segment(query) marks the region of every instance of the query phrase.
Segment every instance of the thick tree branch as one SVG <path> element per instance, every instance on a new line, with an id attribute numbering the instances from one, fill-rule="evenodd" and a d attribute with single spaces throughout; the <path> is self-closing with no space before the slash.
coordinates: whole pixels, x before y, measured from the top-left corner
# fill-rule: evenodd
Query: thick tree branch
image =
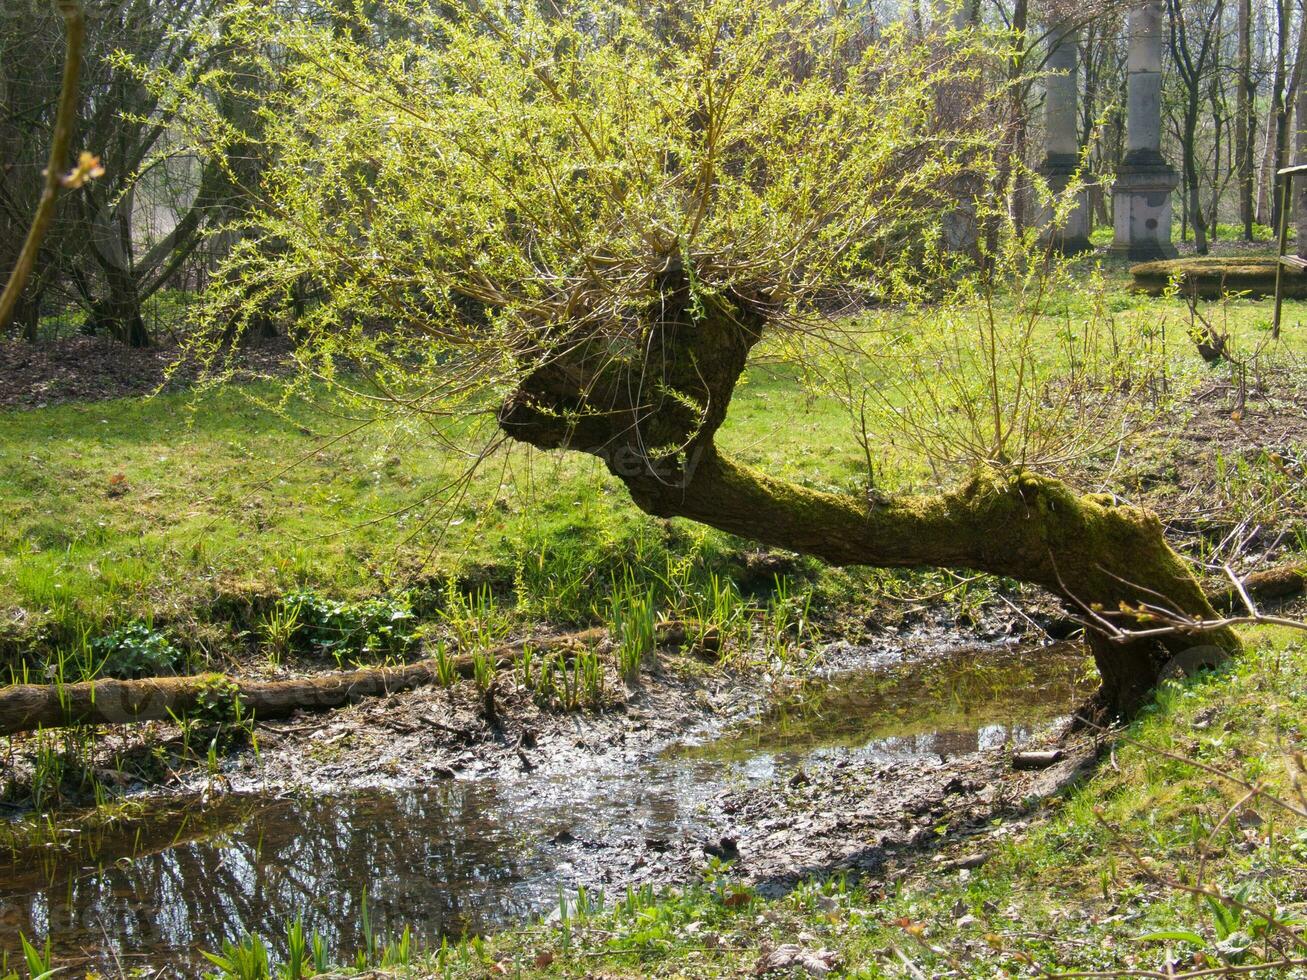
<path id="1" fill-rule="evenodd" d="M 1111 497 L 1077 494 L 1056 480 L 1023 473 L 980 472 L 954 492 L 875 499 L 813 490 L 743 466 L 718 451 L 714 441 L 749 353 L 762 333 L 758 305 L 736 297 L 695 320 L 685 299 L 665 303 L 645 349 L 656 353 L 635 365 L 580 346 L 529 373 L 500 413 L 505 433 L 542 448 L 566 448 L 596 454 L 625 485 L 638 507 L 658 517 L 684 517 L 742 537 L 811 555 L 835 565 L 942 568 L 983 571 L 1040 585 L 1077 609 L 1117 611 L 1162 602 L 1194 620 L 1216 619 L 1211 606 L 1183 560 L 1168 547 L 1158 518 L 1144 509 L 1117 505 Z M 1095 634 L 1091 640 L 1109 705 L 1129 709 L 1143 698 L 1167 666 L 1177 660 L 1211 663 L 1240 647 L 1228 626 L 1218 626 L 1199 637 L 1172 635 L 1123 644 Z M 672 278 L 667 296 L 680 295 Z"/>
<path id="2" fill-rule="evenodd" d="M 41 244 L 52 220 L 67 164 L 77 110 L 79 94 L 78 84 L 85 28 L 83 12 L 77 0 L 58 0 L 58 8 L 65 21 L 66 53 L 59 106 L 54 127 L 44 187 L 34 218 L 14 269 L 0 298 L 0 334 L 8 329 L 17 303 L 32 273 Z"/>

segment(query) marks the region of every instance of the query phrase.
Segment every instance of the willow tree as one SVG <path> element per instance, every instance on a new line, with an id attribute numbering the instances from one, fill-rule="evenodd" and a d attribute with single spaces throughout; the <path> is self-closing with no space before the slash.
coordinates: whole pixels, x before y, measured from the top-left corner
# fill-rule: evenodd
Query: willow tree
<path id="1" fill-rule="evenodd" d="M 249 202 L 248 240 L 276 239 L 285 249 L 236 248 L 223 278 L 240 287 L 209 298 L 227 326 L 233 305 L 264 314 L 298 282 L 312 282 L 319 298 L 296 323 L 306 374 L 435 420 L 480 413 L 511 441 L 597 456 L 649 515 L 683 518 L 840 565 L 969 568 L 1036 583 L 1088 613 L 1160 603 L 1197 618 L 1212 612 L 1151 513 L 1088 496 L 998 457 L 946 492 L 902 496 L 819 492 L 751 469 L 720 450 L 716 438 L 752 352 L 768 337 L 803 334 L 842 352 L 841 306 L 940 288 L 923 270 L 945 266 L 934 245 L 964 177 L 991 162 L 1000 115 L 984 102 L 981 74 L 1001 75 L 1002 39 L 912 32 L 839 13 L 817 0 L 711 0 L 523 5 L 451 0 L 436 5 L 392 0 L 390 13 L 408 27 L 375 31 L 375 10 L 352 31 L 339 31 L 340 3 L 322 17 L 298 3 L 291 14 L 257 3 L 231 5 L 214 31 L 244 59 L 223 76 L 174 76 L 157 82 L 178 95 L 191 131 L 221 160 L 226 144 L 257 140 L 269 165 Z M 1238 642 L 1226 631 L 1145 643 L 1092 642 L 1108 703 L 1129 707 L 1152 686 L 1164 661 L 1198 644 L 1230 651 Z M 243 86 L 264 95 L 258 134 L 241 133 L 211 110 L 214 89 Z"/>

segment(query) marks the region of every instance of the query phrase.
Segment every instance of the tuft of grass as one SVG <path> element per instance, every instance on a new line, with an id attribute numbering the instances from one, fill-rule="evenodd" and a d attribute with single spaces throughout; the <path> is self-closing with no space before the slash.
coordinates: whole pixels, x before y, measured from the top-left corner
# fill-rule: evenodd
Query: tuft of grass
<path id="1" fill-rule="evenodd" d="M 292 600 L 284 600 L 276 603 L 260 619 L 257 630 L 259 636 L 265 646 L 270 663 L 276 668 L 287 655 L 293 652 L 296 640 L 302 628 L 300 603 Z"/>
<path id="2" fill-rule="evenodd" d="M 455 657 L 451 654 L 447 643 L 443 640 L 438 640 L 435 645 L 434 657 L 437 681 L 440 686 L 448 688 L 457 683 L 459 677 L 456 667 Z"/>
<path id="3" fill-rule="evenodd" d="M 512 620 L 507 611 L 499 603 L 488 585 L 484 584 L 472 591 L 463 591 L 452 577 L 446 584 L 443 607 L 439 614 L 450 635 L 457 650 L 463 654 L 487 650 L 503 643 L 512 629 Z"/>
<path id="4" fill-rule="evenodd" d="M 249 935 L 235 942 L 230 941 L 223 944 L 221 953 L 203 952 L 204 956 L 215 966 L 223 980 L 269 980 L 271 973 L 271 958 L 268 947 L 263 940 L 256 935 Z"/>
<path id="5" fill-rule="evenodd" d="M 497 669 L 494 654 L 483 650 L 477 650 L 472 655 L 473 675 L 475 686 L 479 692 L 485 693 L 494 685 Z"/>
<path id="6" fill-rule="evenodd" d="M 654 651 L 656 618 L 653 591 L 648 588 L 640 589 L 630 580 L 621 587 L 614 585 L 610 606 L 609 619 L 611 632 L 616 640 L 619 668 L 623 678 L 629 682 L 636 682 L 643 667 L 645 658 Z"/>
<path id="7" fill-rule="evenodd" d="M 726 660 L 734 646 L 748 640 L 750 627 L 751 611 L 735 582 L 712 572 L 701 590 L 692 593 L 690 602 L 694 619 L 699 625 L 700 634 L 695 641 L 702 645 L 710 631 L 715 631 L 719 639 L 720 658 Z"/>

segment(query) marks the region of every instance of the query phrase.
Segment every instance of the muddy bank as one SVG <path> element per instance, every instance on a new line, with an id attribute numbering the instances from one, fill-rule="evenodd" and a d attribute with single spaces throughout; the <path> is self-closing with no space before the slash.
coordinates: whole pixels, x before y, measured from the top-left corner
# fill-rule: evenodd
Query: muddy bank
<path id="1" fill-rule="evenodd" d="M 318 718 L 261 726 L 258 752 L 241 752 L 212 773 L 191 773 L 170 792 L 137 793 L 115 821 L 67 826 L 36 841 L 15 825 L 0 881 L 0 920 L 11 934 L 47 924 L 68 964 L 104 964 L 113 952 L 186 974 L 203 951 L 247 929 L 276 937 L 287 919 L 302 912 L 339 951 L 358 947 L 363 889 L 367 889 L 373 929 L 394 933 L 410 925 L 420 943 L 506 925 L 556 908 L 559 891 L 696 881 L 712 858 L 731 863 L 731 874 L 766 891 L 782 890 L 800 877 L 846 870 L 876 874 L 1020 808 L 1046 775 L 1012 773 L 1008 751 L 1057 721 L 1091 686 L 1080 651 L 1065 647 L 923 651 L 887 644 L 875 647 L 828 646 L 817 681 L 687 670 L 673 661 L 596 712 L 557 714 L 505 690 L 491 718 L 471 685 L 406 693 Z"/>

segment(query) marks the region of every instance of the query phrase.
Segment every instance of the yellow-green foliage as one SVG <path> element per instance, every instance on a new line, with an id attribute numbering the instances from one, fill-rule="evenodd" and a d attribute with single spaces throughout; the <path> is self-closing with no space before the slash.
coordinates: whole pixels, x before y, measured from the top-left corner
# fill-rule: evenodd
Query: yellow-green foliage
<path id="1" fill-rule="evenodd" d="M 311 297 L 295 322 L 306 367 L 333 379 L 342 356 L 370 370 L 347 384 L 444 416 L 459 406 L 480 407 L 534 363 L 557 353 L 559 325 L 603 340 L 615 357 L 642 356 L 641 342 L 667 269 L 684 268 L 697 309 L 727 292 L 765 303 L 782 320 L 834 288 L 884 289 L 934 247 L 954 178 L 964 166 L 983 170 L 993 143 L 980 110 L 943 135 L 937 103 L 991 63 L 982 41 L 924 39 L 901 27 L 878 27 L 815 0 L 569 3 L 565 16 L 549 5 L 381 2 L 366 19 L 336 3 L 304 3 L 293 12 L 248 0 L 226 5 L 204 47 L 222 46 L 232 70 L 204 72 L 205 50 L 182 72 L 150 75 L 177 106 L 181 123 L 213 156 L 256 156 L 264 166 L 237 245 L 205 307 L 214 327 L 288 309 L 293 289 Z M 237 99 L 253 108 L 242 118 L 225 110 Z"/>

